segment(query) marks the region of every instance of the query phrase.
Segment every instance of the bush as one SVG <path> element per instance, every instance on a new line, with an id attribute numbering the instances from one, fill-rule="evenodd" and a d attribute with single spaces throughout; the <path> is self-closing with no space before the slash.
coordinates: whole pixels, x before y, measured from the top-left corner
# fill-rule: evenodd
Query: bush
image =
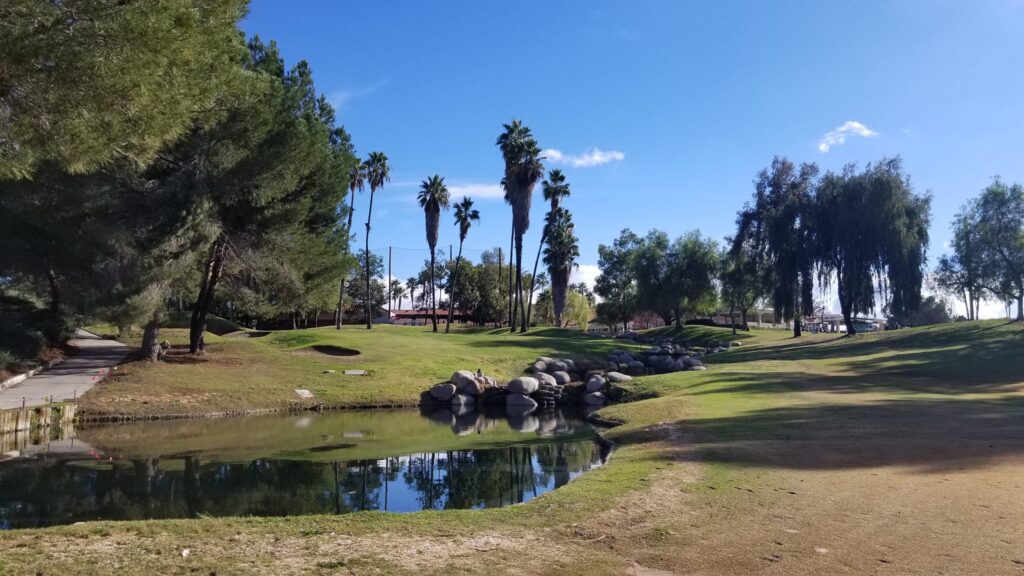
<path id="1" fill-rule="evenodd" d="M 58 344 L 70 337 L 74 329 L 73 321 L 61 314 L 47 309 L 39 309 L 31 302 L 11 296 L 0 296 L 0 365 L 6 368 L 20 366 L 34 362 L 45 347 L 50 344 Z"/>

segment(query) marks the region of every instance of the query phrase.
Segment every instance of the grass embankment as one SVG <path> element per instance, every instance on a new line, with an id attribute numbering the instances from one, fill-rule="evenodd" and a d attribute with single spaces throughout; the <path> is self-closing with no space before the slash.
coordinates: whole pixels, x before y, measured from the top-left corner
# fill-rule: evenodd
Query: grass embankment
<path id="1" fill-rule="evenodd" d="M 1019 494 L 1024 458 L 1024 325 L 981 322 L 841 338 L 831 335 L 769 341 L 757 333 L 745 346 L 715 357 L 710 370 L 641 378 L 632 388 L 660 397 L 606 408 L 601 414 L 624 423 L 606 434 L 619 445 L 609 464 L 525 505 L 485 511 L 426 512 L 401 516 L 377 513 L 289 518 L 100 523 L 0 535 L 0 563 L 12 573 L 423 574 L 512 574 L 825 573 L 1012 573 L 1022 568 L 1024 506 Z M 445 337 L 380 330 L 365 338 L 421 339 L 443 353 Z M 391 354 L 409 370 L 411 353 L 399 347 Z M 462 335 L 489 349 L 490 337 Z M 503 352 L 533 356 L 510 344 Z M 288 344 L 260 344 L 286 353 Z"/>
<path id="2" fill-rule="evenodd" d="M 504 380 L 520 374 L 539 354 L 566 357 L 602 357 L 611 349 L 627 347 L 623 343 L 571 331 L 536 329 L 525 335 L 511 334 L 504 330 L 461 330 L 448 334 L 432 334 L 429 328 L 380 325 L 371 330 L 353 326 L 337 331 L 333 327 L 268 333 L 251 332 L 225 336 L 207 335 L 207 353 L 203 358 L 187 354 L 187 330 L 163 329 L 161 336 L 174 346 L 166 362 L 152 365 L 142 362 L 127 364 L 81 399 L 80 412 L 91 417 L 135 417 L 220 413 L 286 409 L 317 405 L 328 407 L 413 406 L 419 403 L 421 393 L 432 385 L 447 380 L 456 369 L 480 370 Z M 294 389 L 309 389 L 315 396 L 308 400 L 299 399 Z M 349 368 L 369 371 L 366 376 L 347 376 L 342 373 Z"/>

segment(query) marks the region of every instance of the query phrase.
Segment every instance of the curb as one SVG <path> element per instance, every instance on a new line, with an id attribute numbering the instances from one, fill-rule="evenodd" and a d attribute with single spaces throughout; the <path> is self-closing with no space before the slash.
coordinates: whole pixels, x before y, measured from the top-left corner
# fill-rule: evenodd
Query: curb
<path id="1" fill-rule="evenodd" d="M 51 368 L 63 362 L 64 358 L 52 360 L 43 365 L 18 375 L 12 377 L 0 382 L 0 391 L 7 389 L 21 383 L 31 377 L 43 371 Z"/>

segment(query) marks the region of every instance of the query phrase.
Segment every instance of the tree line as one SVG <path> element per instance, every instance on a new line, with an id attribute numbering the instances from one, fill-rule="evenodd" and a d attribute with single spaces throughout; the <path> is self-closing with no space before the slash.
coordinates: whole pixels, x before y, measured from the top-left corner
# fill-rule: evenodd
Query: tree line
<path id="1" fill-rule="evenodd" d="M 878 309 L 895 318 L 904 318 L 919 309 L 926 262 L 931 196 L 915 194 L 899 158 L 884 159 L 860 169 L 855 165 L 821 175 L 818 167 L 810 163 L 798 165 L 784 158 L 777 158 L 755 178 L 753 196 L 738 213 L 735 233 L 721 245 L 695 231 L 671 241 L 665 233 L 655 230 L 642 237 L 626 229 L 612 244 L 599 246 L 600 275 L 594 289 L 603 300 L 597 311 L 608 324 L 625 324 L 640 312 L 652 312 L 668 323 L 682 324 L 687 318 L 711 313 L 723 304 L 733 316 L 738 312 L 745 327 L 748 311 L 760 301 L 771 304 L 777 320 L 793 323 L 794 336 L 801 336 L 803 319 L 814 314 L 814 290 L 835 287 L 848 335 L 856 333 L 853 317 Z"/>

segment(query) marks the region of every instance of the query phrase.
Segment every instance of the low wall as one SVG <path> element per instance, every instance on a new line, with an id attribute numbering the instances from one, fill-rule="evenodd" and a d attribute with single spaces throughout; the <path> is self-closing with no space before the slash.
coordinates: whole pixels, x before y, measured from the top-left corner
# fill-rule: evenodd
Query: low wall
<path id="1" fill-rule="evenodd" d="M 9 436 L 27 435 L 39 430 L 49 429 L 51 427 L 63 427 L 73 423 L 78 405 L 71 403 L 60 403 L 41 407 L 0 410 L 0 443 Z"/>

